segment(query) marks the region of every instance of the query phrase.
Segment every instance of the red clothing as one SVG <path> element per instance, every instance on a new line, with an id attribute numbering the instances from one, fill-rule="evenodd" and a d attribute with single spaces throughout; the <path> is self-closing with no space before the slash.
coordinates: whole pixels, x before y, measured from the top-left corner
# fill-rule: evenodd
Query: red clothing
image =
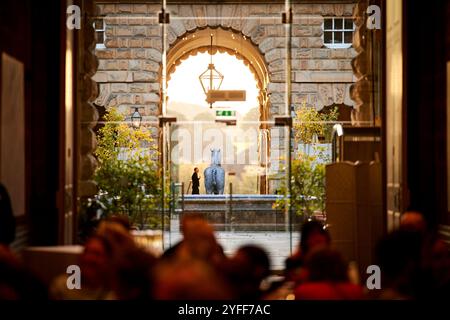
<path id="1" fill-rule="evenodd" d="M 361 287 L 357 285 L 350 283 L 343 283 L 321 282 L 311 282 L 302 284 L 295 289 L 294 292 L 296 300 L 357 300 L 363 298 L 363 291 Z"/>

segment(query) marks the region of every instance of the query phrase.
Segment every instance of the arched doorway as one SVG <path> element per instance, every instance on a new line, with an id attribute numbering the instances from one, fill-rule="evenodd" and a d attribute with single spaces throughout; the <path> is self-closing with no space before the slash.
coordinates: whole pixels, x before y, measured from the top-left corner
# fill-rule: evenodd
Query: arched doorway
<path id="1" fill-rule="evenodd" d="M 188 189 L 190 176 L 194 167 L 199 167 L 201 173 L 210 163 L 210 148 L 217 148 L 222 150 L 222 167 L 226 170 L 226 191 L 230 182 L 234 183 L 233 192 L 244 194 L 264 194 L 268 193 L 267 178 L 269 151 L 269 135 L 267 122 L 269 118 L 269 103 L 266 91 L 268 80 L 268 73 L 264 59 L 256 46 L 243 34 L 230 29 L 206 27 L 189 32 L 180 37 L 171 47 L 167 55 L 167 115 L 177 117 L 177 123 L 173 124 L 167 141 L 171 144 L 168 157 L 172 181 L 185 183 Z M 205 70 L 209 62 L 211 52 L 213 56 L 214 63 L 225 76 L 222 89 L 235 90 L 246 90 L 247 98 L 245 102 L 216 102 L 212 111 L 207 105 L 198 78 L 199 74 Z M 231 126 L 217 122 L 217 116 L 223 111 L 232 111 L 236 116 L 236 126 Z M 210 45 L 211 37 L 213 38 L 212 51 Z"/>

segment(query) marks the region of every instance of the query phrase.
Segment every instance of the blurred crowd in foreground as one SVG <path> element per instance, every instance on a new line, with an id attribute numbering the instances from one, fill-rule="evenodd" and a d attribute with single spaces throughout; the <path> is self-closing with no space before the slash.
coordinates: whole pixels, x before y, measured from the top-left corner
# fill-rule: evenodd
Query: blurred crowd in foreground
<path id="1" fill-rule="evenodd" d="M 442 298 L 450 294 L 450 263 L 448 246 L 434 233 L 429 231 L 421 214 L 416 212 L 409 212 L 402 215 L 400 228 L 384 237 L 376 246 L 376 263 L 381 269 L 381 290 L 367 290 L 364 278 L 360 283 L 354 269 L 333 246 L 333 242 L 327 229 L 321 222 L 312 220 L 304 223 L 301 232 L 301 240 L 295 253 L 286 260 L 285 270 L 276 276 L 272 274 L 269 256 L 263 248 L 252 245 L 241 246 L 231 257 L 226 255 L 215 237 L 213 227 L 199 215 L 184 215 L 181 222 L 182 240 L 158 257 L 137 245 L 131 234 L 128 221 L 118 216 L 101 222 L 95 232 L 87 240 L 79 260 L 81 272 L 81 289 L 67 289 L 67 273 L 58 277 L 48 286 L 43 285 L 8 247 L 12 236 L 3 228 L 0 232 L 0 299 L 81 299 L 104 300 L 194 300 L 242 299 L 253 300 L 301 300 L 319 299 L 334 300 Z"/>

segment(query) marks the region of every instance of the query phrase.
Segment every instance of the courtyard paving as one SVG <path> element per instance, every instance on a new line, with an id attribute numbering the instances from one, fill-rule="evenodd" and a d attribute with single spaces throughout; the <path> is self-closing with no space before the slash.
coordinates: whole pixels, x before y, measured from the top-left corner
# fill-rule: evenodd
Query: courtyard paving
<path id="1" fill-rule="evenodd" d="M 284 269 L 284 261 L 290 254 L 290 236 L 289 232 L 269 232 L 243 231 L 216 231 L 216 236 L 219 242 L 223 247 L 226 254 L 231 255 L 242 245 L 252 244 L 260 246 L 268 252 L 271 262 L 271 266 L 273 270 L 280 270 Z M 177 243 L 181 238 L 181 234 L 177 231 L 165 232 L 165 249 Z M 292 250 L 295 250 L 299 241 L 300 234 L 297 232 L 293 232 L 292 237 Z"/>

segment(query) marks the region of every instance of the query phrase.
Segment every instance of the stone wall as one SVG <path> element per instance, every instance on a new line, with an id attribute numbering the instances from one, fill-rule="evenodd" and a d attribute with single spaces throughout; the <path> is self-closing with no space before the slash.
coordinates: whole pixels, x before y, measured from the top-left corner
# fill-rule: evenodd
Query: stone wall
<path id="1" fill-rule="evenodd" d="M 93 78 L 100 85 L 100 94 L 95 103 L 109 108 L 114 107 L 130 115 L 136 106 L 142 106 L 141 112 L 144 116 L 144 120 L 157 122 L 160 99 L 160 68 L 162 49 L 161 28 L 157 20 L 160 4 L 99 4 L 99 10 L 104 19 L 106 26 L 105 37 L 105 49 L 95 50 L 99 61 L 98 71 Z M 355 49 L 331 49 L 324 47 L 322 36 L 323 16 L 352 16 L 354 4 L 293 4 L 294 19 L 292 29 L 292 101 L 297 108 L 304 102 L 319 109 L 333 103 L 353 105 L 349 92 L 350 85 L 355 81 L 352 71 L 351 60 L 356 54 Z M 243 34 L 257 46 L 267 65 L 270 81 L 266 89 L 270 100 L 269 118 L 284 113 L 286 65 L 285 27 L 281 22 L 281 16 L 284 6 L 280 4 L 216 5 L 186 5 L 169 5 L 171 20 L 168 29 L 168 40 L 169 46 L 188 32 L 209 26 L 214 27 L 230 28 Z M 271 150 L 277 147 L 282 154 L 284 144 L 279 141 L 284 139 L 283 130 L 276 128 L 271 130 Z M 276 152 L 272 152 L 272 160 L 278 156 Z"/>
<path id="2" fill-rule="evenodd" d="M 98 60 L 93 51 L 93 47 L 95 42 L 94 30 L 90 19 L 83 19 L 83 23 L 82 28 L 84 31 L 79 39 L 79 53 L 77 58 L 78 72 L 77 76 L 78 82 L 77 84 L 79 92 L 76 103 L 78 111 L 78 115 L 77 122 L 79 127 L 78 136 L 79 143 L 77 149 L 78 158 L 77 162 L 78 170 L 78 197 L 85 198 L 93 196 L 97 193 L 97 184 L 92 178 L 97 166 L 97 162 L 94 153 L 97 143 L 96 136 L 93 130 L 99 117 L 97 109 L 93 103 L 98 95 L 98 87 L 94 81 L 96 72 L 98 65 Z M 92 3 L 85 1 L 83 4 L 83 11 L 90 16 L 94 16 L 98 13 Z"/>

